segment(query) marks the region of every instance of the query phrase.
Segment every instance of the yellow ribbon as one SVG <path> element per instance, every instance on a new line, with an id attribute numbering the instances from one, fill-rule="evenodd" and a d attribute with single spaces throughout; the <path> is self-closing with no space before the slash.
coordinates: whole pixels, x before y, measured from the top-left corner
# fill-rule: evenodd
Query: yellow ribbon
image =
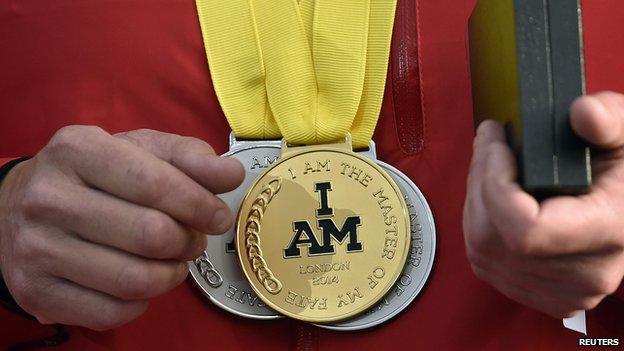
<path id="1" fill-rule="evenodd" d="M 339 140 L 351 131 L 355 148 L 367 147 L 374 131 L 382 102 L 396 0 L 196 0 L 208 60 L 214 86 L 221 105 L 236 136 L 240 138 L 266 139 L 279 137 L 280 132 L 290 144 L 316 144 Z"/>

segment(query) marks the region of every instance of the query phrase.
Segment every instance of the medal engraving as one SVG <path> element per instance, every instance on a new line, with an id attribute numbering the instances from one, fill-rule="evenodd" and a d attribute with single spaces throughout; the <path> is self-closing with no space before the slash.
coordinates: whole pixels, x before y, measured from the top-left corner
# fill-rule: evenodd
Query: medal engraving
<path id="1" fill-rule="evenodd" d="M 322 327 L 335 330 L 359 330 L 374 327 L 391 319 L 409 306 L 421 292 L 432 270 L 436 243 L 434 222 L 430 209 L 424 197 L 417 187 L 403 173 L 391 166 L 380 161 L 376 161 L 395 181 L 403 193 L 410 219 L 410 227 L 411 243 L 408 258 L 401 275 L 389 293 L 375 306 L 369 309 L 366 313 L 351 319 L 339 323 L 320 325 Z M 374 273 L 369 278 L 369 284 L 376 284 L 376 277 Z M 382 272 L 372 272 L 380 275 Z"/>
<path id="2" fill-rule="evenodd" d="M 232 285 L 229 285 L 227 290 L 225 293 L 226 297 L 243 305 L 256 306 L 263 307 L 265 306 L 254 293 L 243 290 Z"/>
<path id="3" fill-rule="evenodd" d="M 431 214 L 426 202 L 414 184 L 399 171 L 380 161 L 376 160 L 377 164 L 384 168 L 395 181 L 403 193 L 411 224 L 411 244 L 409 254 L 403 272 L 390 291 L 380 302 L 361 315 L 343 322 L 321 325 L 326 328 L 340 330 L 357 330 L 372 327 L 390 319 L 406 307 L 419 293 L 426 281 L 432 265 L 435 248 L 435 230 Z M 278 318 L 277 314 L 266 306 L 249 285 L 238 266 L 234 243 L 234 235 L 233 230 L 221 236 L 210 236 L 206 254 L 190 264 L 190 270 L 195 281 L 212 302 L 228 311 L 245 317 L 260 319 Z M 247 171 L 246 179 L 241 187 L 230 193 L 220 195 L 222 199 L 228 203 L 234 212 L 238 212 L 241 200 L 254 180 L 266 167 L 251 167 L 258 162 L 265 165 L 264 160 L 274 160 L 279 157 L 279 142 L 266 145 L 271 142 L 252 142 L 239 150 L 235 148 L 225 156 L 238 158 L 244 164 Z M 299 275 L 309 278 L 313 286 L 331 286 L 340 283 L 342 274 L 353 274 L 357 272 L 357 265 L 348 260 L 341 260 L 330 263 L 314 264 L 300 264 L 292 269 Z M 307 302 L 317 309 L 327 309 L 328 296 L 321 296 L 311 301 L 293 292 L 288 299 L 293 304 L 303 305 Z M 321 206 L 321 192 L 314 193 L 317 208 L 324 207 L 334 209 L 332 200 L 333 192 L 328 190 L 327 206 Z M 220 285 L 216 276 L 204 276 L 198 263 L 204 262 L 204 271 L 210 271 L 207 261 L 212 264 L 212 269 L 222 277 L 223 281 Z M 377 271 L 367 275 L 367 284 L 375 284 L 382 271 Z M 377 159 L 373 143 L 367 156 L 372 159 Z M 350 177 L 350 168 L 344 167 L 345 175 Z M 349 302 L 348 297 L 342 294 L 343 301 Z M 293 179 L 289 172 L 287 179 Z M 352 176 L 359 178 L 357 172 Z M 339 250 L 342 245 L 335 244 Z M 315 226 L 311 225 L 314 230 L 318 230 Z"/>
<path id="4" fill-rule="evenodd" d="M 253 289 L 268 306 L 290 317 L 310 322 L 325 323 L 347 319 L 371 308 L 390 290 L 400 275 L 409 254 L 410 240 L 409 219 L 404 199 L 398 187 L 385 172 L 372 161 L 343 148 L 327 146 L 303 149 L 290 155 L 286 155 L 258 178 L 243 201 L 238 219 L 236 244 L 241 266 Z"/>
<path id="5" fill-rule="evenodd" d="M 276 294 L 280 292 L 282 288 L 282 284 L 273 274 L 267 265 L 260 247 L 260 239 L 259 234 L 262 224 L 262 219 L 267 207 L 273 198 L 279 191 L 281 187 L 281 178 L 273 180 L 267 184 L 253 202 L 248 214 L 245 229 L 245 245 L 249 262 L 258 279 L 269 293 Z"/>
<path id="6" fill-rule="evenodd" d="M 190 262 L 189 266 L 192 278 L 203 293 L 216 305 L 230 312 L 244 317 L 258 319 L 274 319 L 280 317 L 277 313 L 266 306 L 249 285 L 239 267 L 238 260 L 234 244 L 234 236 L 235 228 L 231 228 L 228 232 L 222 235 L 214 235 L 208 236 L 208 244 L 204 255 L 200 257 L 199 261 L 204 263 L 204 269 L 212 274 L 204 274 L 195 262 Z M 280 141 L 248 141 L 240 142 L 231 137 L 230 151 L 222 156 L 238 158 L 244 166 L 246 173 L 244 182 L 235 190 L 218 196 L 230 207 L 234 214 L 238 212 L 241 201 L 250 186 L 257 176 L 266 170 L 280 155 Z M 209 269 L 206 260 L 212 265 L 213 272 Z M 216 279 L 215 271 L 221 277 L 221 281 Z"/>
<path id="7" fill-rule="evenodd" d="M 321 229 L 322 237 L 322 246 L 319 242 L 313 230 L 309 221 L 299 221 L 292 223 L 295 231 L 293 239 L 287 248 L 284 249 L 284 258 L 288 259 L 290 258 L 301 257 L 301 250 L 299 246 L 307 247 L 307 256 L 315 255 L 334 254 L 336 250 L 331 240 L 335 240 L 338 244 L 342 244 L 348 236 L 349 241 L 346 247 L 346 252 L 355 252 L 362 251 L 362 245 L 357 238 L 357 229 L 361 221 L 360 216 L 351 216 L 346 218 L 339 230 L 332 218 L 333 216 L 333 209 L 328 206 L 328 191 L 331 191 L 331 182 L 323 182 L 314 184 L 315 192 L 320 192 L 320 208 L 316 209 L 317 227 Z"/>
<path id="8" fill-rule="evenodd" d="M 194 261 L 196 267 L 199 271 L 201 275 L 212 288 L 217 288 L 223 283 L 223 279 L 221 275 L 214 267 L 207 254 L 204 252 L 201 256 Z"/>

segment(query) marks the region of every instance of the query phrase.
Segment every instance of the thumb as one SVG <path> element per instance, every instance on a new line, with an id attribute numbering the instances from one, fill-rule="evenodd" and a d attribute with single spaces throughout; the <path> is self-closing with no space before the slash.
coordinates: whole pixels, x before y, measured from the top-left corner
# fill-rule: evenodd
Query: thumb
<path id="1" fill-rule="evenodd" d="M 126 140 L 147 151 L 177 168 L 198 183 L 210 191 L 217 194 L 233 190 L 240 185 L 244 178 L 244 170 L 240 162 L 233 158 L 224 158 L 217 156 L 209 144 L 197 138 L 187 137 L 146 129 L 143 129 L 116 134 L 115 137 Z"/>
<path id="2" fill-rule="evenodd" d="M 572 126 L 574 130 L 577 134 L 588 142 L 599 148 L 606 149 L 612 149 L 624 146 L 624 95 L 612 92 L 604 92 L 596 94 L 580 97 L 572 104 L 570 117 Z"/>

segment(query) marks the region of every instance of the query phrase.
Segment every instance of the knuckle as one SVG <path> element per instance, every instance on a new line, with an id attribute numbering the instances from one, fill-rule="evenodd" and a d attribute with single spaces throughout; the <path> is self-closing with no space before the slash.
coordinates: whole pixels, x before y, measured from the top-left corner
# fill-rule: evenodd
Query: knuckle
<path id="1" fill-rule="evenodd" d="M 14 257 L 18 260 L 32 260 L 44 258 L 50 256 L 50 251 L 47 246 L 46 240 L 42 237 L 26 231 L 23 231 L 15 235 L 13 242 L 13 251 Z"/>
<path id="2" fill-rule="evenodd" d="M 181 137 L 181 144 L 191 148 L 203 149 L 203 151 L 209 154 L 215 154 L 215 152 L 212 146 L 206 142 L 200 139 L 192 137 Z"/>
<path id="3" fill-rule="evenodd" d="M 140 197 L 150 204 L 156 204 L 166 197 L 170 189 L 171 189 L 172 181 L 169 175 L 164 172 L 155 172 L 147 167 L 141 165 L 135 172 L 136 182 L 141 185 L 138 190 L 139 192 L 138 196 Z"/>
<path id="4" fill-rule="evenodd" d="M 50 140 L 49 145 L 54 146 L 63 146 L 73 144 L 77 136 L 81 134 L 79 126 L 67 126 L 61 128 L 54 134 Z"/>
<path id="5" fill-rule="evenodd" d="M 535 239 L 536 235 L 535 230 L 530 228 L 525 230 L 516 232 L 506 232 L 502 233 L 503 239 L 506 245 L 511 252 L 517 255 L 527 257 L 534 256 L 540 253 Z"/>
<path id="6" fill-rule="evenodd" d="M 189 151 L 196 152 L 207 153 L 213 155 L 215 154 L 215 152 L 211 145 L 204 141 L 200 139 L 187 136 L 178 136 L 173 144 L 173 149 L 174 153 L 188 153 Z"/>
<path id="7" fill-rule="evenodd" d="M 595 277 L 594 283 L 594 287 L 593 292 L 599 294 L 604 295 L 608 295 L 613 293 L 617 290 L 619 286 L 621 281 L 616 275 L 609 271 L 604 272 L 599 274 Z"/>
<path id="8" fill-rule="evenodd" d="M 85 142 L 87 142 L 87 138 L 95 134 L 100 134 L 104 132 L 101 128 L 94 126 L 72 125 L 61 128 L 57 131 L 50 140 L 48 146 L 53 149 L 59 149 L 74 150 L 80 147 Z"/>
<path id="9" fill-rule="evenodd" d="M 133 300 L 136 299 L 140 299 L 149 297 L 153 286 L 153 279 L 150 270 L 145 265 L 139 264 L 132 264 L 126 266 L 121 270 L 117 279 L 117 285 L 118 295 L 120 298 Z"/>
<path id="10" fill-rule="evenodd" d="M 53 209 L 56 205 L 56 201 L 53 200 L 54 196 L 54 188 L 50 181 L 44 179 L 43 177 L 35 176 L 27 184 L 22 191 L 22 196 L 18 206 L 25 218 L 28 219 L 38 218 Z"/>
<path id="11" fill-rule="evenodd" d="M 25 310 L 31 313 L 35 313 L 37 308 L 37 300 L 32 288 L 33 283 L 26 273 L 20 270 L 16 270 L 6 277 L 5 277 L 7 286 L 10 288 L 11 294 L 17 303 Z"/>
<path id="12" fill-rule="evenodd" d="M 177 241 L 174 235 L 174 225 L 172 220 L 163 214 L 150 210 L 141 216 L 140 223 L 140 230 L 137 231 L 137 240 L 136 244 L 139 250 L 144 254 L 152 257 L 161 258 L 165 258 L 171 254 L 172 248 L 176 247 Z"/>

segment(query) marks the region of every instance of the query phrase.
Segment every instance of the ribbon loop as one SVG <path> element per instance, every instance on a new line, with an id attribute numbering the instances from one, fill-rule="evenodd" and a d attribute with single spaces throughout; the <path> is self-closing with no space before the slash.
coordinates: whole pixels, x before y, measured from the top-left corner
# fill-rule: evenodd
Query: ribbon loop
<path id="1" fill-rule="evenodd" d="M 355 148 L 367 146 L 375 129 L 383 96 L 396 0 L 200 0 L 196 0 L 207 56 L 215 90 L 232 129 L 237 137 L 259 139 L 275 138 L 280 134 L 291 144 L 320 144 L 342 139 L 351 130 Z"/>

